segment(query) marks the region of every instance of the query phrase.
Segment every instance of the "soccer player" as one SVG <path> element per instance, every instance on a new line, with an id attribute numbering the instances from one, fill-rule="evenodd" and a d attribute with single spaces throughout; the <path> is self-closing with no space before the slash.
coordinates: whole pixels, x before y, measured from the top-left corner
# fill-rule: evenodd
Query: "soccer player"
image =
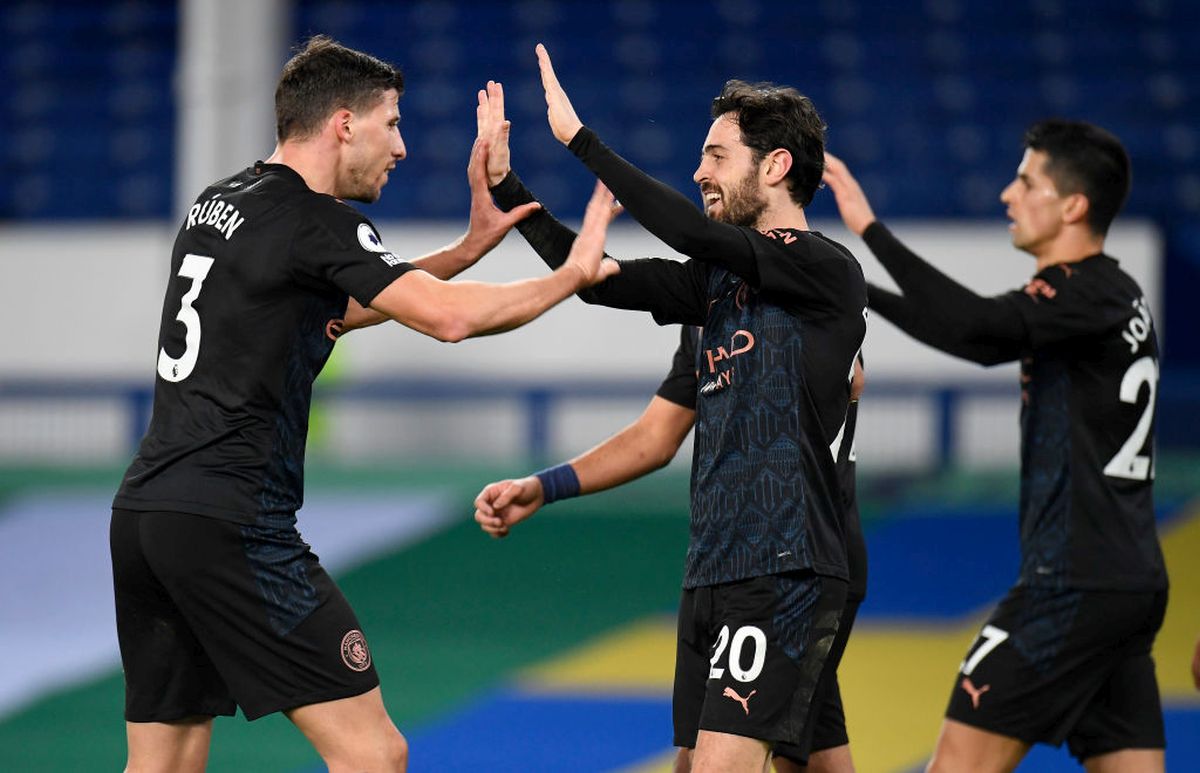
<path id="1" fill-rule="evenodd" d="M 623 262 L 621 273 L 580 297 L 593 303 L 652 312 L 657 322 L 701 325 L 689 549 L 685 565 L 674 700 L 675 738 L 683 768 L 690 757 L 694 770 L 764 770 L 772 747 L 780 742 L 798 743 L 810 719 L 814 693 L 823 672 L 837 667 L 829 652 L 840 626 L 847 590 L 846 547 L 833 445 L 845 421 L 850 395 L 849 375 L 865 332 L 865 286 L 859 266 L 847 249 L 808 229 L 804 211 L 821 179 L 824 127 L 810 101 L 791 88 L 731 82 L 713 104 L 713 120 L 695 177 L 704 196 L 707 217 L 684 196 L 648 176 L 612 152 L 579 119 L 556 78 L 547 51 L 537 47 L 551 129 L 595 173 L 639 223 L 691 260 L 648 259 Z M 546 481 L 555 490 L 575 487 L 569 468 L 555 468 Z M 513 178 L 493 189 L 499 201 L 528 195 Z"/>
<path id="2" fill-rule="evenodd" d="M 408 747 L 385 710 L 367 638 L 349 605 L 297 531 L 295 512 L 301 507 L 303 462 L 312 383 L 335 345 L 325 323 L 344 316 L 346 329 L 390 319 L 447 342 L 515 328 L 618 267 L 602 259 L 604 232 L 617 208 L 599 185 L 566 263 L 549 276 L 501 285 L 442 281 L 478 260 L 528 209 L 506 215 L 491 206 L 486 187 L 486 147 L 476 144 L 470 168 L 474 201 L 468 234 L 454 245 L 410 263 L 387 251 L 372 224 L 342 200 L 375 201 L 406 149 L 398 129 L 402 75 L 390 65 L 319 35 L 286 63 L 276 90 L 277 147 L 271 157 L 208 187 L 189 210 L 174 246 L 161 324 L 152 422 L 114 500 L 111 534 L 117 624 L 126 684 L 128 771 L 203 771 L 215 715 L 231 715 L 239 705 L 249 720 L 281 710 L 306 735 L 331 771 L 405 770 Z"/>
<path id="3" fill-rule="evenodd" d="M 604 490 L 635 479 L 664 466 L 672 459 L 695 421 L 699 363 L 696 353 L 700 330 L 683 325 L 671 369 L 642 415 L 633 424 L 567 464 L 579 485 L 578 490 L 554 491 L 548 500 L 542 481 L 556 477 L 550 470 L 515 481 L 500 481 L 485 486 L 477 497 L 475 517 L 485 531 L 499 538 L 507 535 L 511 527 L 555 499 Z M 860 361 L 855 368 L 845 429 L 838 446 L 837 463 L 844 511 L 849 581 L 846 606 L 830 656 L 839 662 L 858 608 L 866 594 L 866 554 L 855 493 L 855 462 L 853 443 L 858 399 L 865 381 Z M 835 674 L 820 683 L 816 696 L 819 708 L 801 745 L 776 744 L 773 762 L 778 773 L 802 769 L 806 762 L 811 773 L 847 773 L 853 769 L 839 688 Z M 508 139 L 510 124 L 505 118 L 503 87 L 491 81 L 478 95 L 478 140 L 489 144 L 487 167 L 489 184 L 500 185 L 511 172 Z M 561 261 L 575 234 L 543 208 L 516 225 L 538 254 L 554 266 Z M 529 198 L 514 172 L 503 189 L 518 195 L 500 197 L 501 206 Z"/>
<path id="4" fill-rule="evenodd" d="M 1067 744 L 1089 771 L 1162 771 L 1164 726 L 1150 648 L 1166 611 L 1167 581 L 1152 504 L 1154 401 L 1158 379 L 1158 351 L 1150 310 L 1140 288 L 1104 250 L 1105 233 L 1128 195 L 1131 168 L 1124 148 L 1110 132 L 1082 122 L 1051 120 L 1033 125 L 1024 137 L 1025 151 L 1014 179 L 1001 193 L 1014 246 L 1036 258 L 1036 274 L 1023 289 L 983 298 L 942 274 L 905 247 L 874 215 L 859 185 L 841 161 L 829 157 L 825 175 L 847 227 L 863 239 L 898 284 L 901 295 L 870 286 L 870 307 L 919 340 L 981 365 L 1020 360 L 1022 386 L 1020 529 L 1022 560 L 1018 582 L 997 607 L 960 664 L 930 771 L 1010 771 L 1034 743 Z"/>
<path id="5" fill-rule="evenodd" d="M 512 527 L 553 501 L 609 489 L 646 475 L 669 463 L 694 425 L 698 382 L 696 347 L 700 332 L 692 326 L 682 326 L 680 343 L 673 357 L 671 369 L 647 407 L 636 421 L 590 450 L 566 463 L 579 486 L 560 491 L 545 483 L 557 477 L 553 469 L 515 480 L 503 480 L 488 484 L 475 499 L 475 518 L 484 531 L 499 539 L 508 535 Z M 835 673 L 818 685 L 816 718 L 800 745 L 777 744 L 773 758 L 777 773 L 806 770 L 810 773 L 850 773 L 853 769 L 841 697 Z M 837 461 L 845 516 L 849 581 L 846 606 L 830 655 L 840 662 L 857 610 L 866 594 L 866 555 L 855 492 L 855 458 L 853 448 L 858 399 L 864 383 L 862 367 L 856 367 L 844 435 L 838 451 Z"/>

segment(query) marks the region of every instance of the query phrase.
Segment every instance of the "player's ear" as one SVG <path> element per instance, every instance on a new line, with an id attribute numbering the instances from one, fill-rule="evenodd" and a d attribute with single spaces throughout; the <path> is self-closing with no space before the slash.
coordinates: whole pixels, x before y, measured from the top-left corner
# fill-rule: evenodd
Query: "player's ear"
<path id="1" fill-rule="evenodd" d="M 1085 220 L 1090 208 L 1090 203 L 1086 196 L 1082 193 L 1074 193 L 1065 197 L 1063 203 L 1062 212 L 1063 222 L 1070 224 L 1077 223 Z"/>
<path id="2" fill-rule="evenodd" d="M 777 148 L 766 155 L 763 161 L 762 170 L 765 182 L 769 185 L 778 184 L 785 180 L 792 166 L 793 160 L 790 152 L 781 148 Z"/>
<path id="3" fill-rule="evenodd" d="M 355 131 L 354 124 L 354 113 L 350 110 L 345 108 L 341 108 L 333 112 L 329 120 L 329 124 L 338 140 L 345 142 L 349 142 L 353 137 Z"/>

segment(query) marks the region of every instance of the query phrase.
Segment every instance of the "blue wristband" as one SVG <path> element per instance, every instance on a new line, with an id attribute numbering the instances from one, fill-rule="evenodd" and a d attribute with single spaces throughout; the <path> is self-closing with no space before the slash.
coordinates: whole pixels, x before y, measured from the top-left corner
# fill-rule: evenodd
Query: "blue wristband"
<path id="1" fill-rule="evenodd" d="M 535 473 L 536 477 L 541 481 L 544 495 L 544 504 L 549 504 L 558 500 L 578 496 L 580 492 L 580 484 L 574 468 L 567 462 Z"/>

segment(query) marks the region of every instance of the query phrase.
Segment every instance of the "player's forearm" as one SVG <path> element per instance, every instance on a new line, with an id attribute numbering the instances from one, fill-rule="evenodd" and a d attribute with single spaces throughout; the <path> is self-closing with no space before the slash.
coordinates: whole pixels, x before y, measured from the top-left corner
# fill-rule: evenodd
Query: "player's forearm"
<path id="1" fill-rule="evenodd" d="M 543 261 L 553 270 L 565 262 L 577 233 L 562 223 L 543 207 L 518 223 L 518 230 Z M 507 212 L 518 206 L 535 201 L 534 196 L 524 185 L 515 172 L 510 170 L 504 179 L 491 189 L 499 208 Z"/>
<path id="2" fill-rule="evenodd" d="M 681 289 L 677 281 L 678 267 L 675 261 L 650 258 L 645 260 L 621 261 L 622 272 L 604 282 L 581 290 L 578 295 L 586 303 L 628 310 L 651 311 L 661 323 L 677 321 L 665 306 L 676 307 L 675 299 Z M 543 207 L 518 223 L 517 228 L 546 265 L 555 270 L 564 263 L 577 233 L 559 221 Z M 491 189 L 499 207 L 505 211 L 536 200 L 515 172 L 510 170 L 504 179 Z M 674 267 L 656 267 L 660 262 L 674 264 Z"/>
<path id="3" fill-rule="evenodd" d="M 643 414 L 632 424 L 570 462 L 579 480 L 581 495 L 615 487 L 639 478 L 665 466 L 673 459 L 694 422 L 694 412 L 656 396 Z"/>
<path id="4" fill-rule="evenodd" d="M 414 266 L 442 280 L 449 280 L 476 263 L 482 256 L 484 252 L 470 245 L 466 233 L 455 241 L 436 251 L 410 261 Z"/>
<path id="5" fill-rule="evenodd" d="M 941 324 L 930 316 L 924 303 L 917 302 L 905 295 L 899 295 L 873 285 L 868 285 L 868 303 L 872 311 L 890 322 L 915 339 L 951 355 L 984 365 L 992 365 L 1013 360 L 1019 355 L 1019 350 L 1011 345 L 970 335 L 964 326 L 958 326 Z"/>
<path id="6" fill-rule="evenodd" d="M 579 290 L 583 285 L 583 273 L 575 266 L 566 264 L 545 277 L 532 278 L 499 285 L 474 282 L 458 282 L 448 285 L 454 290 L 447 300 L 447 312 L 452 319 L 453 336 L 450 340 L 496 334 L 517 328 L 531 321 Z"/>
<path id="7" fill-rule="evenodd" d="M 926 304 L 930 313 L 936 313 L 950 300 L 960 307 L 966 306 L 968 315 L 972 303 L 981 299 L 978 295 L 941 272 L 907 247 L 878 220 L 869 225 L 862 235 L 866 244 L 899 286 L 904 296 L 919 304 Z"/>

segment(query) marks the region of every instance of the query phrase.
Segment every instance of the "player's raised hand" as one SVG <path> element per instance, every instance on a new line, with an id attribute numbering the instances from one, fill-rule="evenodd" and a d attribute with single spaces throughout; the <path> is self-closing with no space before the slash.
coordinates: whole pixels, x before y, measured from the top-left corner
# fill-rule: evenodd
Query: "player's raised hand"
<path id="1" fill-rule="evenodd" d="M 504 480 L 488 484 L 477 496 L 474 503 L 476 508 L 474 517 L 482 530 L 496 538 L 502 538 L 507 536 L 512 526 L 534 514 L 544 504 L 544 494 L 540 480 L 535 475 L 517 480 Z"/>
<path id="2" fill-rule="evenodd" d="M 539 203 L 531 202 L 518 206 L 506 213 L 496 207 L 488 186 L 488 167 L 490 155 L 490 142 L 485 139 L 477 139 L 472 149 L 471 160 L 468 166 L 468 176 L 471 193 L 471 203 L 468 230 L 463 242 L 471 254 L 480 257 L 496 246 L 516 223 L 541 207 Z"/>
<path id="3" fill-rule="evenodd" d="M 823 180 L 834 193 L 839 212 L 847 228 L 860 237 L 868 226 L 876 220 L 867 198 L 857 180 L 852 176 L 845 163 L 832 154 L 826 153 Z"/>
<path id="4" fill-rule="evenodd" d="M 555 137 L 566 146 L 583 125 L 557 78 L 548 52 L 544 45 L 539 43 L 536 48 L 543 87 L 548 108 L 548 120 Z"/>
<path id="5" fill-rule="evenodd" d="M 511 124 L 505 117 L 504 96 L 502 84 L 494 81 L 489 81 L 485 89 L 479 90 L 477 112 L 477 140 L 486 140 L 489 144 L 487 167 L 488 185 L 494 186 L 500 183 L 510 170 L 510 158 L 509 135 Z"/>
<path id="6" fill-rule="evenodd" d="M 601 282 L 620 271 L 620 265 L 614 260 L 604 257 L 604 243 L 608 225 L 622 210 L 611 193 L 602 182 L 598 181 L 587 207 L 582 225 L 569 253 L 566 264 L 574 266 L 583 273 L 586 287 Z"/>

